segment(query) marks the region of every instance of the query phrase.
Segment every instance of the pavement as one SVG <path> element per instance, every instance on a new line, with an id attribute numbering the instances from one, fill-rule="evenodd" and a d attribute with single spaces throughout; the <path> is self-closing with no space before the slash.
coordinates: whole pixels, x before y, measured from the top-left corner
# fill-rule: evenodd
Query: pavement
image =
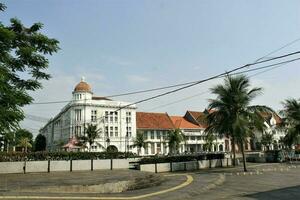
<path id="1" fill-rule="evenodd" d="M 87 172 L 53 173 L 45 174 L 14 174 L 6 175 L 6 179 L 12 180 L 5 190 L 4 175 L 0 175 L 0 199 L 83 199 L 140 199 L 153 200 L 164 199 L 168 200 L 185 199 L 246 199 L 300 199 L 300 163 L 286 164 L 258 164 L 248 163 L 248 172 L 244 173 L 242 167 L 232 168 L 223 168 L 209 169 L 190 172 L 166 173 L 155 174 L 160 177 L 161 182 L 157 184 L 151 185 L 138 189 L 128 190 L 121 193 L 109 194 L 103 194 L 79 191 L 65 192 L 40 192 L 36 190 L 29 190 L 25 192 L 17 189 L 21 186 L 25 184 L 27 188 L 32 188 L 37 187 L 36 184 L 41 183 L 38 187 L 47 187 L 53 185 L 72 185 L 76 183 L 91 185 L 95 184 L 95 179 L 97 184 L 132 179 L 141 181 L 141 185 L 146 179 L 151 181 L 147 176 L 153 173 L 146 173 L 138 171 L 128 170 L 99 171 Z"/>

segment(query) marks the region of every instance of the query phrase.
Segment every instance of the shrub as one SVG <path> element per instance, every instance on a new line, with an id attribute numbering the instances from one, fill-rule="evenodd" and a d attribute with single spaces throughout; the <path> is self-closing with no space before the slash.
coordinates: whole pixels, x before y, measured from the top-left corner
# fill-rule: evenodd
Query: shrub
<path id="1" fill-rule="evenodd" d="M 28 160 L 32 161 L 51 160 L 84 160 L 97 159 L 126 158 L 131 157 L 135 157 L 135 154 L 131 153 L 117 152 L 110 152 L 112 153 L 106 152 L 48 152 L 45 151 L 41 152 L 32 152 L 28 153 L 18 152 L 10 152 L 8 153 L 4 152 L 0 152 L 0 162 L 13 161 L 21 161 Z"/>
<path id="2" fill-rule="evenodd" d="M 224 158 L 224 154 L 222 153 L 218 153 L 214 154 L 210 153 L 210 154 L 189 155 L 168 156 L 155 156 L 143 158 L 140 160 L 140 164 L 148 164 L 161 163 L 180 162 L 194 161 L 201 160 L 207 160 L 218 159 L 222 159 Z"/>

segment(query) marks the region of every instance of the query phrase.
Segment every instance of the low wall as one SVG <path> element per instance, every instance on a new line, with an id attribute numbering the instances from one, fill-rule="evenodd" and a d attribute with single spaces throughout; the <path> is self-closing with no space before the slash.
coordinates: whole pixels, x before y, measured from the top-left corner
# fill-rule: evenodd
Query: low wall
<path id="1" fill-rule="evenodd" d="M 48 161 L 30 161 L 26 162 L 26 169 L 25 167 L 26 172 L 47 172 L 48 170 Z"/>
<path id="2" fill-rule="evenodd" d="M 129 161 L 126 159 L 114 159 L 112 160 L 108 159 L 103 160 L 80 160 L 64 161 L 66 160 L 60 161 L 37 161 L 15 162 L 0 162 L 0 174 L 7 173 L 14 173 L 41 172 L 64 171 L 70 171 L 93 170 L 105 170 L 112 169 L 110 170 L 117 169 L 129 169 Z"/>
<path id="3" fill-rule="evenodd" d="M 179 162 L 167 163 L 147 164 L 141 164 L 140 167 L 140 171 L 155 172 L 161 172 L 180 171 L 189 171 L 208 168 L 224 167 L 231 166 L 232 162 L 230 158 L 226 158 L 224 159 L 205 160 L 197 161 Z"/>
<path id="4" fill-rule="evenodd" d="M 51 161 L 50 164 L 50 171 L 70 171 L 70 161 Z"/>
<path id="5" fill-rule="evenodd" d="M 23 173 L 24 162 L 0 162 L 0 173 Z"/>

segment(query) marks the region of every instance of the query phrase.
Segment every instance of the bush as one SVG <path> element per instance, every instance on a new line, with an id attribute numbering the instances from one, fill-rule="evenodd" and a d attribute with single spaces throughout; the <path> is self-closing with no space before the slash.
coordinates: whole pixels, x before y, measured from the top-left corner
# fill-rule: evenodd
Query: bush
<path id="1" fill-rule="evenodd" d="M 284 157 L 285 151 L 283 150 L 270 150 L 266 151 L 266 162 L 283 162 L 285 155 Z"/>
<path id="2" fill-rule="evenodd" d="M 151 157 L 143 158 L 140 160 L 140 164 L 148 164 L 161 163 L 180 162 L 194 161 L 203 160 L 222 159 L 225 157 L 223 153 L 219 153 L 215 154 L 207 154 L 191 155 L 187 155 L 169 156 L 155 156 Z"/>
<path id="3" fill-rule="evenodd" d="M 135 154 L 131 153 L 117 152 L 110 152 L 112 153 L 104 152 L 48 152 L 45 151 L 41 152 L 32 152 L 28 153 L 18 152 L 10 152 L 8 153 L 4 152 L 0 152 L 0 162 L 15 161 L 21 161 L 28 160 L 32 161 L 53 160 L 84 160 L 97 159 L 126 158 L 131 157 L 135 157 Z"/>

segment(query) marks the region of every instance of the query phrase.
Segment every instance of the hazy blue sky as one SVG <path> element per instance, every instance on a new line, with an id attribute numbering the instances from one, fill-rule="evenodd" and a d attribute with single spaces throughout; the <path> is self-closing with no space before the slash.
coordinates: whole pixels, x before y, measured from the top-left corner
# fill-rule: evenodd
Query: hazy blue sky
<path id="1" fill-rule="evenodd" d="M 155 87 L 201 79 L 243 64 L 251 62 L 273 50 L 300 37 L 300 1 L 253 1 L 234 1 L 190 0 L 186 1 L 166 0 L 145 1 L 139 0 L 48 0 L 10 0 L 5 2 L 8 8 L 4 13 L 0 13 L 0 18 L 6 25 L 11 17 L 18 17 L 27 27 L 35 22 L 42 22 L 44 26 L 43 32 L 49 36 L 59 40 L 61 49 L 58 53 L 49 58 L 50 63 L 49 70 L 53 77 L 50 81 L 44 82 L 44 89 L 32 94 L 37 102 L 67 100 L 71 98 L 71 92 L 81 76 L 85 76 L 87 81 L 91 84 L 95 94 L 101 96 Z M 254 85 L 264 87 L 264 94 L 253 103 L 265 104 L 277 110 L 281 108 L 280 102 L 287 97 L 300 97 L 300 70 L 298 62 L 271 71 L 251 78 Z M 208 93 L 189 99 L 185 101 L 156 109 L 151 108 L 163 105 L 203 92 L 220 81 L 213 81 L 172 95 L 139 105 L 137 110 L 144 111 L 166 112 L 177 115 L 183 115 L 186 110 L 197 110 L 202 111 L 207 105 L 207 100 L 213 97 Z M 54 116 L 65 104 L 35 105 L 26 107 L 26 113 L 49 118 Z M 293 45 L 271 56 L 274 56 L 293 51 L 300 50 L 300 41 Z M 155 94 L 151 94 L 122 97 L 116 99 L 131 102 Z M 25 120 L 24 127 L 36 130 L 43 124 L 33 121 Z"/>

